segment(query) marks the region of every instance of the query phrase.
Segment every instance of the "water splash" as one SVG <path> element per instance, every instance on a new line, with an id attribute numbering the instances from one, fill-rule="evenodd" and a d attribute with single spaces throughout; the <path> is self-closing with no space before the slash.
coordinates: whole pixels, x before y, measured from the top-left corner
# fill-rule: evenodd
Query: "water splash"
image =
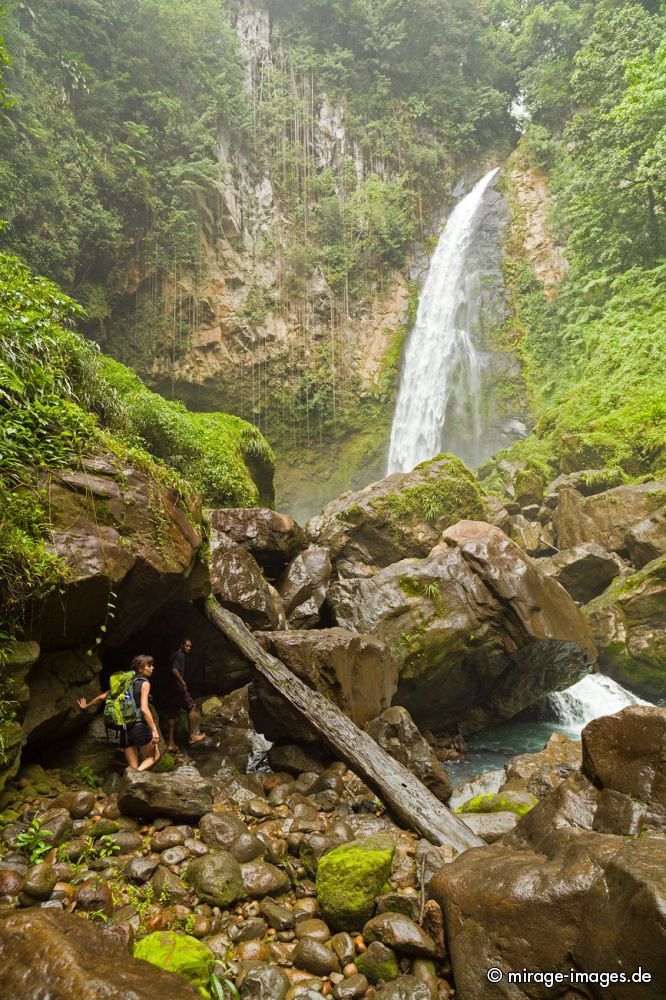
<path id="1" fill-rule="evenodd" d="M 487 173 L 456 206 L 450 216 L 432 259 L 420 301 L 416 321 L 408 339 L 392 429 L 387 472 L 408 471 L 444 450 L 454 452 L 471 465 L 477 465 L 486 455 L 482 440 L 482 422 L 480 404 L 484 364 L 483 355 L 475 345 L 474 334 L 479 322 L 482 274 L 472 265 L 474 241 L 483 218 L 484 195 L 498 173 L 498 168 Z"/>
<path id="2" fill-rule="evenodd" d="M 649 705 L 652 704 L 635 696 L 609 677 L 601 674 L 590 674 L 563 692 L 550 694 L 544 701 L 554 720 L 562 727 L 580 732 L 587 723 L 602 716 L 613 714 L 630 705 Z"/>

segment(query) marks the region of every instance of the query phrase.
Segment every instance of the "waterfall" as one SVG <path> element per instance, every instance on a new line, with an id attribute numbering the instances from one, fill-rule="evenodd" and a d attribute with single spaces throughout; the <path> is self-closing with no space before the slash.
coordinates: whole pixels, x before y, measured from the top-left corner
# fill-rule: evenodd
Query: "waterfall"
<path id="1" fill-rule="evenodd" d="M 544 700 L 549 713 L 557 723 L 569 729 L 581 730 L 588 722 L 605 715 L 613 714 L 630 705 L 647 705 L 651 704 L 635 696 L 609 677 L 601 674 L 590 674 L 565 691 L 551 694 Z"/>
<path id="2" fill-rule="evenodd" d="M 480 320 L 480 304 L 483 274 L 474 264 L 474 242 L 483 218 L 484 195 L 498 173 L 497 168 L 486 174 L 456 206 L 450 216 L 432 259 L 420 301 L 416 321 L 408 339 L 392 429 L 387 472 L 408 471 L 444 450 L 454 452 L 471 465 L 477 465 L 487 454 L 483 441 L 480 401 L 484 360 L 474 337 Z"/>

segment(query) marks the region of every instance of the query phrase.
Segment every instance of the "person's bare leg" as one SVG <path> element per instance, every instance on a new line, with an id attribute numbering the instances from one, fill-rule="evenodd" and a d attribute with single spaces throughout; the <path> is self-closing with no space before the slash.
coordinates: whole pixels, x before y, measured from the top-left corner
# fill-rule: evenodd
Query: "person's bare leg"
<path id="1" fill-rule="evenodd" d="M 159 745 L 151 741 L 150 743 L 140 748 L 143 759 L 138 768 L 139 771 L 145 771 L 153 767 L 160 757 Z"/>
<path id="2" fill-rule="evenodd" d="M 170 750 L 178 750 L 177 746 L 175 743 L 175 735 L 176 719 L 168 718 L 168 731 L 167 748 Z"/>
<path id="3" fill-rule="evenodd" d="M 196 743 L 206 738 L 206 735 L 198 732 L 199 726 L 196 710 L 195 708 L 191 708 L 188 712 L 189 742 L 191 743 Z"/>
<path id="4" fill-rule="evenodd" d="M 137 748 L 133 746 L 124 747 L 124 754 L 128 767 L 135 770 L 139 770 L 139 758 Z"/>

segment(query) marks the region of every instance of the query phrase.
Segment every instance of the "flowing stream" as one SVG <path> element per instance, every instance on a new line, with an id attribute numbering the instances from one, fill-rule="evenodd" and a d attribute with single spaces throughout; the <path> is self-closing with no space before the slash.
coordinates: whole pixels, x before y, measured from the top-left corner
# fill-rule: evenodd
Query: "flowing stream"
<path id="1" fill-rule="evenodd" d="M 488 455 L 483 440 L 483 426 L 480 403 L 484 361 L 475 337 L 480 318 L 482 275 L 474 261 L 475 238 L 483 218 L 484 196 L 498 173 L 498 168 L 486 174 L 456 206 L 450 216 L 432 259 L 420 300 L 416 321 L 408 339 L 392 428 L 387 472 L 408 471 L 442 451 L 454 452 L 471 465 L 476 465 Z"/>

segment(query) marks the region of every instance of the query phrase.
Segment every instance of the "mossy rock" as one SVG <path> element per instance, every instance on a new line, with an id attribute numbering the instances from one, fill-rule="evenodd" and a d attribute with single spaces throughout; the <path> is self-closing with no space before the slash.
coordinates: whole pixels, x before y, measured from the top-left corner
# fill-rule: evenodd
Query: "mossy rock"
<path id="1" fill-rule="evenodd" d="M 380 982 L 389 982 L 398 978 L 399 970 L 397 957 L 394 951 L 376 940 L 368 946 L 367 950 L 356 957 L 355 962 L 359 972 L 364 975 L 373 984 Z"/>
<path id="2" fill-rule="evenodd" d="M 442 454 L 407 473 L 394 473 L 360 491 L 345 494 L 328 504 L 319 516 L 310 521 L 310 532 L 318 543 L 329 548 L 334 559 L 366 560 L 377 566 L 388 566 L 405 558 L 426 556 L 440 539 L 443 531 L 462 520 L 484 520 L 487 514 L 484 494 L 474 474 L 456 456 Z"/>
<path id="3" fill-rule="evenodd" d="M 507 811 L 515 813 L 519 816 L 523 816 L 533 808 L 538 802 L 537 798 L 530 793 L 505 791 L 492 794 L 479 795 L 469 800 L 455 810 L 459 814 L 472 813 L 490 813 Z"/>
<path id="4" fill-rule="evenodd" d="M 377 896 L 381 891 L 390 873 L 395 846 L 392 838 L 381 834 L 348 843 L 334 849 L 320 859 L 316 879 L 317 898 L 325 920 L 338 930 L 359 930 L 373 913 Z"/>
<path id="5" fill-rule="evenodd" d="M 175 769 L 176 763 L 173 754 L 167 751 L 159 759 L 152 769 L 153 773 L 170 773 Z"/>
<path id="6" fill-rule="evenodd" d="M 666 653 L 666 627 L 664 623 L 664 607 L 666 600 L 666 554 L 654 560 L 628 578 L 615 582 L 601 595 L 586 606 L 584 612 L 589 622 L 599 653 L 599 665 L 601 670 L 646 699 L 658 701 L 666 696 L 666 679 L 664 668 Z"/>
<path id="7" fill-rule="evenodd" d="M 196 858 L 190 862 L 186 871 L 186 881 L 192 886 L 200 900 L 213 906 L 226 907 L 245 896 L 243 885 L 241 868 L 237 860 L 226 851 L 215 851 L 209 854 Z"/>
<path id="8" fill-rule="evenodd" d="M 209 947 L 192 936 L 171 931 L 152 933 L 138 942 L 134 948 L 134 957 L 147 961 L 160 968 L 180 975 L 195 987 L 205 997 L 209 996 L 207 986 L 215 964 L 215 956 Z"/>

